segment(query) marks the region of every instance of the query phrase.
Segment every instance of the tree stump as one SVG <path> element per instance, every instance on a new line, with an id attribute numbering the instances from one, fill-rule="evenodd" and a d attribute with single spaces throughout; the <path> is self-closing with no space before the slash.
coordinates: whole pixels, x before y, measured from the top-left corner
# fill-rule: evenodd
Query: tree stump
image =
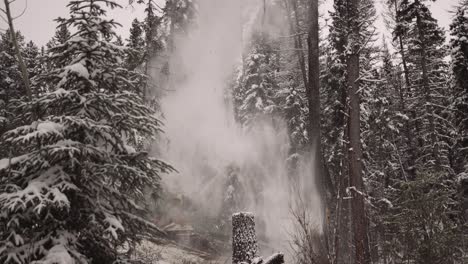
<path id="1" fill-rule="evenodd" d="M 256 238 L 254 217 L 252 213 L 241 212 L 239 213 L 233 214 L 232 219 L 233 232 L 232 245 L 233 249 L 232 264 L 251 263 L 254 258 L 257 257 L 258 251 L 257 238 Z"/>

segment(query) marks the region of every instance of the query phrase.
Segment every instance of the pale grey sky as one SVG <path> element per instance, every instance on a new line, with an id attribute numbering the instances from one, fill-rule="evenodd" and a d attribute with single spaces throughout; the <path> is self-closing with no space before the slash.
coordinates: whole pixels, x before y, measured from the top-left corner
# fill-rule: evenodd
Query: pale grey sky
<path id="1" fill-rule="evenodd" d="M 69 1 L 67 0 L 18 0 L 13 4 L 12 9 L 14 14 L 20 14 L 27 2 L 27 9 L 24 15 L 16 20 L 15 21 L 15 28 L 23 33 L 27 40 L 32 40 L 39 45 L 44 45 L 50 40 L 54 33 L 57 24 L 53 20 L 59 16 L 68 17 L 68 9 L 66 6 Z M 123 9 L 117 9 L 108 11 L 109 17 L 114 19 L 123 26 L 117 31 L 125 38 L 128 36 L 128 30 L 134 18 L 141 20 L 145 17 L 143 13 L 144 7 L 140 5 L 134 4 L 133 7 L 128 5 L 129 1 L 127 0 L 117 0 L 117 2 L 123 6 Z M 0 20 L 0 28 L 5 29 L 7 24 Z M 0 6 L 4 6 L 3 1 L 1 1 Z"/>
<path id="2" fill-rule="evenodd" d="M 45 45 L 55 32 L 56 23 L 52 20 L 60 16 L 68 17 L 68 9 L 65 7 L 69 0 L 17 0 L 12 7 L 13 13 L 18 14 L 22 11 L 27 2 L 27 9 L 24 15 L 15 21 L 16 29 L 20 30 L 25 36 L 27 40 L 32 40 L 39 45 Z M 126 8 L 108 11 L 109 17 L 113 18 L 117 21 L 122 24 L 122 28 L 117 31 L 125 38 L 128 36 L 128 30 L 132 21 L 136 17 L 143 20 L 143 7 L 139 5 L 132 7 L 128 6 L 128 0 L 119 0 L 118 2 Z M 441 26 L 448 30 L 452 15 L 449 11 L 453 10 L 454 6 L 459 0 L 440 0 L 430 4 L 434 17 L 439 20 Z M 325 4 L 322 7 L 323 10 L 330 9 L 333 0 L 325 0 Z M 0 29 L 6 29 L 6 23 L 0 19 Z M 377 4 L 385 0 L 376 0 Z M 2 0 L 0 5 L 3 6 Z M 380 24 L 379 28 L 383 27 Z M 164 0 L 159 1 L 164 2 Z"/>

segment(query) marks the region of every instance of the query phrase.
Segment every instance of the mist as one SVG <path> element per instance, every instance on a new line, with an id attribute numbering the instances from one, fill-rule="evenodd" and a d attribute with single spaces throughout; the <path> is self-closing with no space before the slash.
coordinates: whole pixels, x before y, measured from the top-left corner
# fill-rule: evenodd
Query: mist
<path id="1" fill-rule="evenodd" d="M 170 191 L 187 197 L 197 205 L 197 212 L 171 212 L 176 217 L 192 218 L 189 221 L 195 225 L 205 218 L 226 218 L 223 212 L 227 196 L 240 195 L 242 202 L 235 209 L 253 212 L 257 220 L 257 231 L 267 244 L 262 253 L 266 255 L 276 250 L 287 251 L 289 235 L 292 230 L 290 213 L 298 193 L 296 186 L 302 186 L 303 199 L 309 200 L 307 204 L 318 226 L 321 222 L 321 214 L 319 198 L 316 192 L 310 164 L 303 164 L 293 185 L 286 164 L 288 156 L 289 143 L 285 123 L 265 120 L 247 129 L 242 127 L 234 118 L 232 99 L 227 89 L 232 82 L 242 70 L 242 54 L 246 52 L 251 32 L 260 28 L 273 36 L 287 29 L 277 27 L 281 24 L 274 12 L 266 12 L 262 0 L 200 0 L 199 5 L 199 14 L 197 20 L 188 33 L 176 38 L 175 51 L 171 56 L 171 66 L 175 71 L 170 82 L 172 88 L 161 100 L 162 111 L 164 114 L 165 148 L 162 152 L 165 159 L 176 168 L 177 172 L 164 176 L 163 185 Z M 235 174 L 237 185 L 233 187 L 229 177 Z"/>

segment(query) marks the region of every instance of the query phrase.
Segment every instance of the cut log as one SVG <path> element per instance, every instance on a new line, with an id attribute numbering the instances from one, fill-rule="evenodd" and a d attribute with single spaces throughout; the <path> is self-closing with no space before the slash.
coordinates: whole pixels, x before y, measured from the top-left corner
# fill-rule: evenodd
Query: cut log
<path id="1" fill-rule="evenodd" d="M 232 245 L 233 250 L 232 261 L 233 264 L 248 263 L 252 263 L 252 260 L 257 256 L 258 248 L 256 235 L 255 230 L 255 225 L 254 218 L 253 214 L 245 212 L 241 212 L 239 213 L 233 214 L 232 219 L 233 232 Z"/>

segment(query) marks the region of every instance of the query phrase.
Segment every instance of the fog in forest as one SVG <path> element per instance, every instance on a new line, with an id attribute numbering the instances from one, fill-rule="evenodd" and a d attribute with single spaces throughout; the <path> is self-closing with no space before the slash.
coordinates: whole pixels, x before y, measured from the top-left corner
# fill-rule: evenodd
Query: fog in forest
<path id="1" fill-rule="evenodd" d="M 295 186 L 301 186 L 303 199 L 307 199 L 309 208 L 318 227 L 321 222 L 320 200 L 314 186 L 314 181 L 310 164 L 303 164 L 296 179 L 291 179 L 286 165 L 288 157 L 288 140 L 283 120 L 265 120 L 246 132 L 234 119 L 232 99 L 226 88 L 228 83 L 236 80 L 236 72 L 242 71 L 242 54 L 249 42 L 250 32 L 260 29 L 271 35 L 287 34 L 286 23 L 276 19 L 274 6 L 267 6 L 272 9 L 264 10 L 263 1 L 205 0 L 199 3 L 199 16 L 188 34 L 177 38 L 175 53 L 171 62 L 178 72 L 173 77 L 173 90 L 168 91 L 161 101 L 165 124 L 164 131 L 167 144 L 162 152 L 165 160 L 174 165 L 179 171 L 163 177 L 163 184 L 174 193 L 179 193 L 196 202 L 199 209 L 194 215 L 186 212 L 176 212 L 174 217 L 188 218 L 198 224 L 196 219 L 204 221 L 203 216 L 217 218 L 221 215 L 229 221 L 230 215 L 222 215 L 222 210 L 226 210 L 226 197 L 230 195 L 242 196 L 236 199 L 243 201 L 232 209 L 253 212 L 258 221 L 258 228 L 272 248 L 289 249 L 288 241 L 291 230 L 291 211 L 294 207 L 299 193 Z"/>

